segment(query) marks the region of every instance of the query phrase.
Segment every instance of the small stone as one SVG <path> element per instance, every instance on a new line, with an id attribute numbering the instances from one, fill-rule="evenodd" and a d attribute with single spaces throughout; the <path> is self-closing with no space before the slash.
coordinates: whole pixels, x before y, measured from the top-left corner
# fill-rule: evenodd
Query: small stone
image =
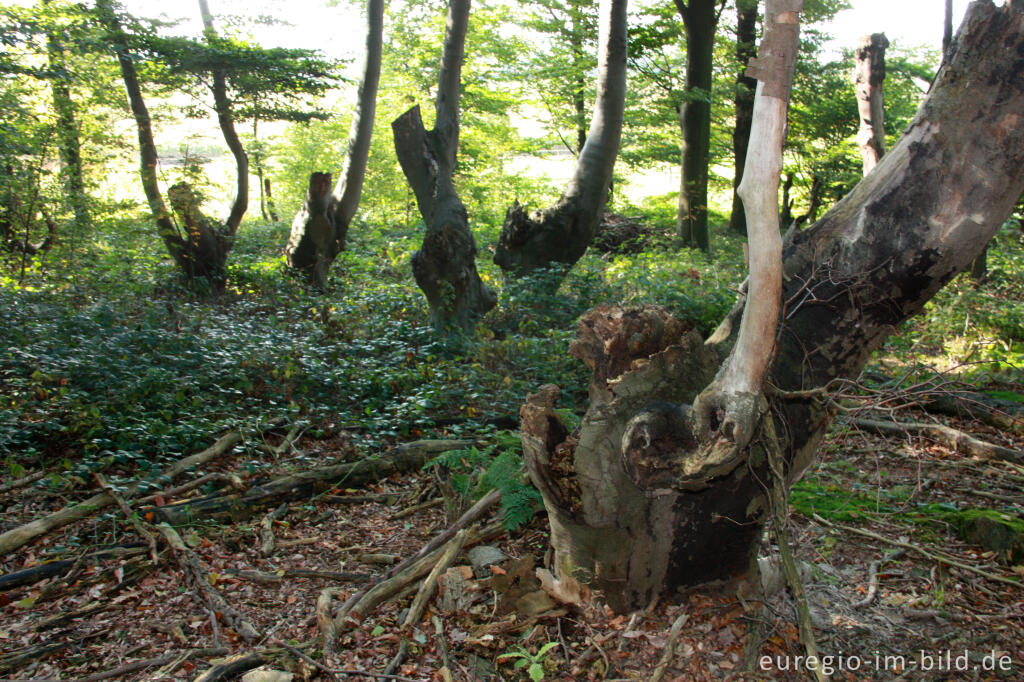
<path id="1" fill-rule="evenodd" d="M 494 546 L 486 545 L 482 545 L 471 548 L 468 552 L 467 555 L 472 564 L 475 575 L 480 578 L 486 577 L 490 575 L 490 571 L 484 569 L 491 565 L 500 563 L 506 559 L 506 555 Z"/>
<path id="2" fill-rule="evenodd" d="M 249 671 L 241 677 L 242 682 L 290 682 L 294 679 L 294 674 L 289 672 L 274 670 L 263 667 Z"/>

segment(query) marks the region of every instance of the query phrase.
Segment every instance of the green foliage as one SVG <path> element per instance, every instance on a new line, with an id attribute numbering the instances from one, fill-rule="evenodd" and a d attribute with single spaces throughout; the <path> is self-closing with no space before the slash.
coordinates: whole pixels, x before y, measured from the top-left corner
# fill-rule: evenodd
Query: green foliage
<path id="1" fill-rule="evenodd" d="M 513 668 L 518 670 L 526 667 L 528 675 L 533 682 L 541 682 L 545 676 L 544 662 L 554 647 L 558 646 L 559 642 L 547 642 L 538 649 L 536 653 L 532 653 L 524 647 L 519 647 L 514 651 L 500 655 L 497 659 L 499 662 L 503 660 L 514 660 Z"/>
<path id="2" fill-rule="evenodd" d="M 481 449 L 475 447 L 444 453 L 427 464 L 425 468 L 441 467 L 450 472 L 455 490 L 461 496 L 476 499 L 493 488 L 501 492 L 502 525 L 508 530 L 514 530 L 531 520 L 541 505 L 540 493 L 526 481 L 520 441 L 517 432 L 501 431 L 493 434 L 493 442 Z"/>

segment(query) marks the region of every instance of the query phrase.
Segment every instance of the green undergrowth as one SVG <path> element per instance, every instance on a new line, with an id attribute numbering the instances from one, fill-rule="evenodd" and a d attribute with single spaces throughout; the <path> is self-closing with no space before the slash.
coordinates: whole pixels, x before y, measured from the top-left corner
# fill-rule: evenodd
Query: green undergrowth
<path id="1" fill-rule="evenodd" d="M 485 419 L 516 416 L 526 394 L 549 382 L 563 387 L 563 409 L 580 414 L 586 407 L 587 368 L 568 354 L 578 316 L 595 305 L 618 302 L 662 303 L 706 333 L 733 302 L 729 288 L 739 282 L 739 243 L 726 242 L 713 259 L 695 252 L 662 249 L 634 255 L 585 257 L 553 295 L 539 295 L 532 283 L 506 284 L 499 270 L 482 256 L 478 261 L 482 278 L 499 293 L 499 304 L 471 334 L 438 334 L 428 326 L 426 305 L 411 276 L 410 259 L 421 238 L 421 227 L 355 225 L 348 246 L 334 264 L 328 293 L 317 296 L 286 270 L 283 254 L 287 225 L 246 223 L 229 258 L 229 290 L 217 297 L 185 286 L 146 221 L 127 213 L 99 223 L 90 237 L 60 243 L 53 251 L 24 265 L 11 255 L 0 266 L 0 460 L 17 467 L 59 464 L 83 481 L 97 470 L 117 478 L 160 468 L 170 461 L 208 445 L 216 433 L 232 425 L 261 423 L 282 416 L 316 425 L 326 420 L 351 430 L 368 450 L 402 439 L 429 436 L 492 436 Z M 487 234 L 478 235 L 485 256 Z"/>

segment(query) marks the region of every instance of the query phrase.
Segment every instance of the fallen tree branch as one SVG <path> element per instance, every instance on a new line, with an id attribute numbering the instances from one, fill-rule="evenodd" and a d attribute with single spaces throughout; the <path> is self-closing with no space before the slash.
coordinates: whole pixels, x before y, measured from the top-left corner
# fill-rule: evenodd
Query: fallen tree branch
<path id="1" fill-rule="evenodd" d="M 370 457 L 354 462 L 327 466 L 283 476 L 253 488 L 241 494 L 222 495 L 185 501 L 179 504 L 153 508 L 149 511 L 162 520 L 173 525 L 184 525 L 196 519 L 208 520 L 238 520 L 248 518 L 262 509 L 288 501 L 308 498 L 342 484 L 349 487 L 359 487 L 395 474 L 417 471 L 436 455 L 447 451 L 468 448 L 476 442 L 469 440 L 422 440 L 401 445 L 378 457 Z"/>
<path id="2" fill-rule="evenodd" d="M 45 477 L 51 471 L 43 470 L 26 475 L 15 480 L 0 486 L 0 494 L 2 494 L 25 487 Z"/>
<path id="3" fill-rule="evenodd" d="M 928 412 L 979 421 L 993 427 L 1024 434 L 1024 406 L 1008 401 L 995 399 L 980 393 L 963 391 L 957 391 L 935 395 L 930 395 L 920 401 L 920 405 Z"/>
<path id="4" fill-rule="evenodd" d="M 243 615 L 231 606 L 210 582 L 209 575 L 198 556 L 186 546 L 175 529 L 165 523 L 157 526 L 174 551 L 174 555 L 189 577 L 194 589 L 205 599 L 205 606 L 215 613 L 221 614 L 225 622 L 237 631 L 240 636 L 249 641 L 257 640 L 261 635 Z"/>
<path id="5" fill-rule="evenodd" d="M 879 571 L 882 565 L 900 558 L 905 553 L 905 549 L 901 548 L 882 558 L 872 561 L 869 567 L 869 586 L 865 598 L 851 605 L 857 609 L 866 607 L 872 604 L 876 598 L 879 580 Z"/>
<path id="6" fill-rule="evenodd" d="M 1024 465 L 1024 453 L 983 441 L 962 431 L 940 424 L 918 423 L 887 422 L 864 419 L 852 419 L 848 423 L 861 430 L 880 435 L 918 435 L 926 437 L 978 459 L 988 461 L 1007 461 Z"/>
<path id="7" fill-rule="evenodd" d="M 418 622 L 421 618 L 428 602 L 436 591 L 439 577 L 450 567 L 465 544 L 469 536 L 477 531 L 477 526 L 459 531 L 448 544 L 438 560 L 422 584 L 408 611 L 402 627 L 407 628 Z"/>
<path id="8" fill-rule="evenodd" d="M 289 579 L 296 578 L 326 579 L 338 581 L 368 581 L 373 577 L 369 574 L 342 572 L 333 572 L 298 569 L 285 569 L 272 573 L 254 570 L 225 569 L 222 574 L 259 583 L 270 584 L 281 582 Z"/>
<path id="9" fill-rule="evenodd" d="M 817 514 L 813 514 L 813 519 L 820 524 L 830 528 L 834 528 L 873 539 L 890 545 L 913 551 L 935 562 L 945 564 L 976 574 L 986 579 L 1024 589 L 1024 583 L 991 573 L 941 554 L 927 550 L 919 546 L 905 541 L 892 539 L 870 531 L 828 521 Z"/>
<path id="10" fill-rule="evenodd" d="M 222 647 L 217 648 L 193 649 L 182 652 L 171 653 L 158 657 L 131 662 L 110 670 L 75 679 L 71 682 L 97 682 L 112 678 L 122 678 L 130 673 L 153 667 L 166 665 L 180 658 L 182 662 L 194 656 L 214 656 L 227 654 L 228 650 Z"/>
<path id="11" fill-rule="evenodd" d="M 650 682 L 660 682 L 666 672 L 674 657 L 676 645 L 683 626 L 685 625 L 689 618 L 689 614 L 684 611 L 675 620 L 672 625 L 667 638 L 663 654 L 652 674 L 650 678 Z"/>
<path id="12" fill-rule="evenodd" d="M 67 559 L 41 564 L 0 576 L 0 592 L 31 584 L 63 574 L 71 569 L 78 563 L 80 559 Z M 135 544 L 101 550 L 85 555 L 86 559 L 99 559 L 111 557 L 126 557 L 141 554 L 146 551 L 141 544 Z"/>
<path id="13" fill-rule="evenodd" d="M 232 679 L 237 676 L 267 663 L 268 659 L 263 652 L 251 652 L 231 656 L 218 662 L 195 678 L 193 682 L 217 682 L 221 680 Z"/>
<path id="14" fill-rule="evenodd" d="M 268 557 L 274 552 L 275 546 L 275 537 L 273 531 L 273 525 L 275 521 L 279 520 L 287 514 L 288 510 L 288 503 L 284 502 L 274 510 L 266 515 L 261 522 L 261 556 Z"/>
<path id="15" fill-rule="evenodd" d="M 150 531 L 130 507 L 125 499 L 111 487 L 100 473 L 95 473 L 94 476 L 100 488 L 105 491 L 112 497 L 124 516 L 133 527 L 142 539 L 146 541 L 150 552 L 150 557 L 154 566 L 158 565 L 158 551 L 156 539 Z"/>
<path id="16" fill-rule="evenodd" d="M 115 504 L 115 499 L 105 491 L 83 501 L 66 507 L 45 517 L 33 521 L 0 534 L 0 558 L 49 532 L 88 517 Z M 156 480 L 172 480 L 184 472 L 207 462 L 227 452 L 244 438 L 240 430 L 233 430 L 220 438 L 209 448 L 180 460 L 168 467 L 158 476 Z M 132 498 L 141 488 L 144 482 L 138 481 L 129 486 L 124 494 L 124 498 Z"/>

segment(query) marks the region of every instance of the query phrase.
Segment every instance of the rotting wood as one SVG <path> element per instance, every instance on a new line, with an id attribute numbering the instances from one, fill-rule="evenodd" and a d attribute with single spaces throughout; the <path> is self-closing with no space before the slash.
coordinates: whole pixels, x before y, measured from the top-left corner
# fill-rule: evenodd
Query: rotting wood
<path id="1" fill-rule="evenodd" d="M 105 491 L 80 502 L 66 507 L 45 517 L 33 521 L 0 534 L 0 557 L 5 556 L 35 539 L 49 532 L 66 526 L 116 504 L 115 499 Z M 227 452 L 244 439 L 240 430 L 233 430 L 220 438 L 211 446 L 202 451 L 179 460 L 162 471 L 157 480 L 172 480 L 189 469 L 199 466 Z M 137 481 L 127 486 L 123 496 L 129 500 L 141 489 L 143 482 Z"/>
<path id="2" fill-rule="evenodd" d="M 174 551 L 175 556 L 188 576 L 193 587 L 203 598 L 207 607 L 212 611 L 221 615 L 226 623 L 233 628 L 244 640 L 251 641 L 258 639 L 260 635 L 253 625 L 247 621 L 245 617 L 227 602 L 211 583 L 209 579 L 209 572 L 204 568 L 200 559 L 192 550 L 187 547 L 175 529 L 163 522 L 158 527 Z"/>
<path id="3" fill-rule="evenodd" d="M 221 521 L 245 519 L 272 505 L 277 505 L 287 501 L 308 498 L 337 486 L 360 487 L 395 474 L 418 471 L 433 457 L 444 452 L 467 448 L 476 443 L 470 440 L 422 440 L 400 445 L 378 457 L 370 457 L 354 462 L 327 466 L 283 476 L 238 494 L 221 495 L 184 501 L 178 504 L 149 509 L 157 518 L 174 525 L 184 525 L 196 519 Z"/>
<path id="4" fill-rule="evenodd" d="M 159 666 L 164 666 L 180 658 L 183 663 L 190 658 L 223 655 L 229 651 L 221 646 L 217 648 L 191 649 L 181 652 L 176 652 L 157 657 L 130 662 L 113 669 L 74 679 L 72 682 L 100 682 L 107 679 L 117 678 L 122 679 L 131 673 Z"/>
<path id="5" fill-rule="evenodd" d="M 300 569 L 284 569 L 274 572 L 267 572 L 255 570 L 235 569 L 225 569 L 222 574 L 259 583 L 268 584 L 278 583 L 295 578 L 300 578 L 358 582 L 371 580 L 373 575 L 362 573 L 323 571 Z"/>
<path id="6" fill-rule="evenodd" d="M 275 546 L 275 537 L 273 531 L 273 524 L 285 516 L 288 511 L 288 504 L 285 502 L 266 515 L 261 522 L 261 546 L 260 551 L 263 557 L 268 557 L 274 552 Z"/>
<path id="7" fill-rule="evenodd" d="M 863 419 L 854 419 L 849 422 L 852 426 L 864 431 L 884 436 L 897 435 L 905 436 L 916 435 L 928 438 L 969 455 L 974 458 L 986 461 L 1006 461 L 1024 465 L 1024 452 L 1015 450 L 983 441 L 962 431 L 941 424 L 919 423 L 891 422 Z"/>
<path id="8" fill-rule="evenodd" d="M 30 485 L 43 478 L 51 472 L 48 470 L 42 470 L 23 476 L 1 486 L 0 487 L 0 494 L 4 494 Z"/>
<path id="9" fill-rule="evenodd" d="M 211 667 L 196 677 L 192 682 L 219 682 L 223 680 L 233 679 L 241 674 L 265 664 L 270 661 L 264 652 L 249 652 L 231 656 L 213 663 Z"/>

